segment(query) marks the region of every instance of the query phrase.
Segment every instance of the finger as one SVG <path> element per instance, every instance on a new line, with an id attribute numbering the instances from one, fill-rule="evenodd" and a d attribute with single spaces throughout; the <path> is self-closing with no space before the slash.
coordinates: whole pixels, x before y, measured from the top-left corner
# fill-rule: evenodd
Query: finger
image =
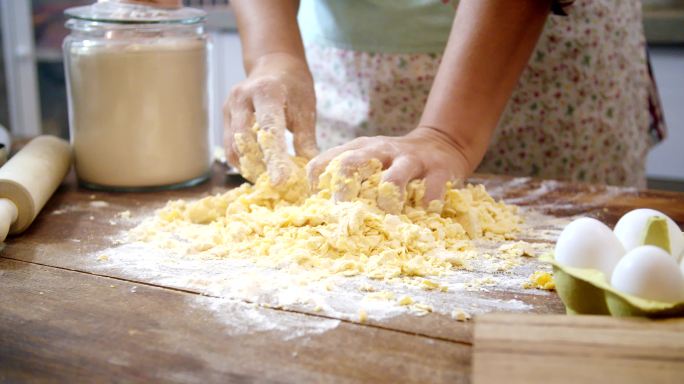
<path id="1" fill-rule="evenodd" d="M 395 158 L 390 166 L 383 174 L 381 181 L 391 183 L 397 186 L 402 193 L 404 192 L 408 183 L 412 180 L 422 176 L 424 169 L 421 162 L 417 161 L 413 156 L 401 156 L 396 158 Z"/>
<path id="2" fill-rule="evenodd" d="M 256 178 L 265 171 L 265 167 L 260 150 L 256 141 L 256 136 L 252 129 L 253 124 L 253 113 L 248 105 L 243 105 L 238 108 L 231 109 L 231 129 L 233 133 L 232 141 L 232 149 L 238 158 L 238 168 L 243 176 L 252 182 L 256 181 Z"/>
<path id="3" fill-rule="evenodd" d="M 308 164 L 307 168 L 310 184 L 316 188 L 321 175 L 326 169 L 331 161 L 339 157 L 339 173 L 345 176 L 351 177 L 358 172 L 358 177 L 361 181 L 366 179 L 378 169 L 372 164 L 371 159 L 378 159 L 381 163 L 381 168 L 384 168 L 390 164 L 392 160 L 392 151 L 387 151 L 385 147 L 377 145 L 381 144 L 377 138 L 360 137 L 348 143 L 329 150 L 315 158 Z M 353 196 L 353 191 L 342 191 L 336 195 L 338 200 L 349 200 L 349 196 Z"/>
<path id="4" fill-rule="evenodd" d="M 314 109 L 306 111 L 297 110 L 297 111 L 291 113 L 292 126 L 291 128 L 294 138 L 294 146 L 296 155 L 307 159 L 311 159 L 318 155 L 319 152 L 316 141 L 315 128 L 315 106 Z"/>
<path id="5" fill-rule="evenodd" d="M 344 180 L 354 180 L 354 182 L 335 183 L 332 187 L 334 192 L 334 197 L 336 201 L 350 201 L 360 196 L 362 190 L 361 186 L 364 181 L 369 179 L 373 175 L 378 173 L 385 166 L 382 164 L 389 164 L 391 161 L 391 156 L 386 152 L 371 146 L 348 151 L 339 156 L 339 169 L 338 174 L 342 175 Z M 376 200 L 377 195 L 364 197 Z"/>
<path id="6" fill-rule="evenodd" d="M 228 103 L 228 125 L 229 123 L 228 131 L 225 135 L 227 159 L 240 170 L 241 174 L 247 179 L 254 182 L 259 175 L 264 172 L 265 168 L 256 144 L 256 138 L 254 133 L 251 128 L 253 125 L 253 108 L 250 102 L 246 99 L 235 94 L 232 94 Z"/>
<path id="7" fill-rule="evenodd" d="M 392 162 L 392 154 L 377 146 L 368 146 L 348 151 L 348 153 L 341 158 L 341 172 L 345 175 L 350 176 L 358 171 L 362 171 L 369 163 L 373 159 L 379 160 L 382 164 L 383 169 L 390 165 Z M 367 175 L 362 175 L 362 177 L 367 177 Z"/>
<path id="8" fill-rule="evenodd" d="M 257 134 L 257 141 L 262 151 L 271 182 L 272 184 L 277 185 L 284 183 L 294 171 L 296 166 L 287 152 L 287 148 L 285 136 L 286 124 L 284 105 L 284 100 L 277 96 L 267 95 L 255 95 L 254 102 L 255 117 L 259 127 Z"/>
<path id="9" fill-rule="evenodd" d="M 452 180 L 451 173 L 444 171 L 434 171 L 427 174 L 425 178 L 425 194 L 422 202 L 425 207 L 429 207 L 431 202 L 436 201 L 443 201 L 446 190 L 446 183 Z"/>
<path id="10" fill-rule="evenodd" d="M 389 168 L 383 173 L 379 187 L 377 201 L 379 207 L 389 213 L 397 214 L 401 212 L 404 205 L 406 189 L 407 184 L 412 180 L 420 177 L 424 170 L 420 162 L 410 156 L 401 156 L 394 159 Z"/>
<path id="11" fill-rule="evenodd" d="M 334 147 L 318 155 L 309 162 L 307 166 L 307 172 L 310 184 L 315 187 L 319 179 L 319 177 L 325 170 L 331 161 L 345 152 L 354 150 L 370 144 L 371 139 L 367 137 L 360 137 L 340 146 Z"/>
<path id="12" fill-rule="evenodd" d="M 395 158 L 389 168 L 383 172 L 381 180 L 378 188 L 377 203 L 379 208 L 389 213 L 398 214 L 403 210 L 406 199 L 406 187 L 409 181 L 419 177 L 423 171 L 423 167 L 411 157 L 407 156 L 400 156 Z"/>

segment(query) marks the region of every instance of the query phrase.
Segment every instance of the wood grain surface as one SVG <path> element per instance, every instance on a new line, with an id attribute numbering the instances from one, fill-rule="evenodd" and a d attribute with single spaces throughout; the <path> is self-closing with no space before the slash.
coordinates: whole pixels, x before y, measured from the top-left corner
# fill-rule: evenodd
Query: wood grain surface
<path id="1" fill-rule="evenodd" d="M 563 383 L 681 383 L 684 376 L 684 319 L 672 319 L 656 321 L 597 316 L 518 315 L 512 314 L 488 314 L 478 318 L 475 327 L 475 338 L 473 364 L 473 383 L 531 383 L 540 382 Z"/>
<path id="2" fill-rule="evenodd" d="M 388 330 L 345 323 L 319 335 L 285 339 L 276 332 L 265 332 L 254 335 L 236 334 L 211 312 L 200 306 L 188 305 L 191 294 L 22 262 L 2 260 L 0 266 L 2 273 L 0 312 L 0 380 L 11 382 L 60 381 L 69 382 L 155 382 L 160 381 L 204 383 L 209 382 L 319 382 L 323 381 L 414 382 L 466 382 L 469 373 L 470 346 Z M 305 315 L 255 307 L 264 316 L 285 316 L 297 318 Z M 237 308 L 226 307 L 222 316 L 230 316 Z"/>
<path id="3" fill-rule="evenodd" d="M 148 215 L 171 199 L 200 197 L 236 186 L 241 181 L 227 176 L 218 166 L 210 182 L 184 190 L 149 193 L 123 193 L 95 192 L 78 188 L 72 174 L 51 200 L 29 230 L 19 237 L 9 239 L 0 257 L 0 380 L 8 382 L 42 381 L 135 382 L 165 381 L 172 382 L 359 382 L 469 382 L 473 341 L 473 323 L 459 323 L 445 316 L 398 316 L 385 321 L 362 323 L 346 318 L 332 318 L 296 308 L 278 309 L 255 307 L 250 309 L 263 318 L 290 319 L 310 323 L 313 328 L 337 321 L 338 325 L 324 332 L 301 335 L 284 335 L 282 330 L 268 329 L 251 335 L 239 332 L 240 322 L 217 318 L 218 314 L 229 318 L 247 303 L 239 302 L 226 306 L 225 301 L 201 295 L 200 291 L 144 279 L 137 279 L 113 269 L 102 268 L 92 254 L 112 243 L 112 235 L 135 224 L 121 221 L 112 226 L 112 220 L 120 211 L 129 210 L 133 216 Z M 470 181 L 485 184 L 494 195 L 524 207 L 559 217 L 587 214 L 612 224 L 625 212 L 636 207 L 650 207 L 664 211 L 681 225 L 684 221 L 684 195 L 680 194 L 502 177 L 478 176 Z M 532 303 L 540 314 L 562 314 L 564 309 L 556 294 L 547 296 L 516 294 L 514 299 Z M 211 311 L 195 304 L 199 298 L 210 305 L 227 307 Z M 108 203 L 105 207 L 89 208 L 89 202 L 102 200 Z M 654 361 L 664 360 L 663 354 L 652 354 Z M 506 293 L 492 292 L 499 298 L 505 299 Z M 630 328 L 623 331 L 626 338 L 633 332 Z M 497 376 L 493 372 L 481 382 Z M 558 317 L 571 322 L 576 318 Z M 672 363 L 675 370 L 681 369 L 680 365 Z"/>

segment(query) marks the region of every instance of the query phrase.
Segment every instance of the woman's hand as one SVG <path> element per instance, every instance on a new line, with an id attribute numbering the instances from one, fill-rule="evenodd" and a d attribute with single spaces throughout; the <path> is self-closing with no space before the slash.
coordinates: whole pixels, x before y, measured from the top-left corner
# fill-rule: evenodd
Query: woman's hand
<path id="1" fill-rule="evenodd" d="M 397 185 L 402 192 L 411 179 L 425 179 L 426 190 L 424 204 L 443 198 L 445 182 L 462 179 L 470 175 L 482 159 L 507 101 L 539 37 L 550 9 L 550 1 L 531 0 L 516 2 L 501 0 L 461 0 L 454 21 L 448 43 L 418 128 L 403 137 L 360 138 L 342 146 L 331 149 L 311 161 L 308 171 L 310 179 L 314 182 L 332 159 L 346 151 L 350 151 L 341 161 L 342 172 L 349 176 L 372 158 L 380 159 L 385 169 L 383 179 Z"/>
<path id="2" fill-rule="evenodd" d="M 261 167 L 268 171 L 272 183 L 281 184 L 289 178 L 293 164 L 288 154 L 285 139 L 285 129 L 290 130 L 294 136 L 294 146 L 297 155 L 310 159 L 318 153 L 315 138 L 315 98 L 313 81 L 306 62 L 301 58 L 285 53 L 274 53 L 260 57 L 254 64 L 247 78 L 232 89 L 224 106 L 224 143 L 228 161 L 243 172 L 241 166 L 254 166 L 240 163 L 240 159 L 248 154 L 241 152 L 240 148 L 259 148 Z M 252 129 L 255 121 L 262 131 L 272 134 L 273 140 L 257 140 L 257 136 Z M 245 174 L 253 174 L 256 170 L 247 170 Z M 236 141 L 236 134 L 240 140 Z"/>
<path id="3" fill-rule="evenodd" d="M 445 184 L 449 181 L 458 182 L 469 176 L 476 166 L 473 162 L 468 160 L 459 144 L 441 131 L 428 127 L 418 127 L 408 134 L 400 137 L 360 137 L 346 144 L 330 149 L 312 160 L 309 164 L 307 170 L 311 183 L 315 183 L 330 161 L 344 152 L 350 151 L 341 160 L 341 172 L 350 175 L 361 166 L 374 158 L 382 162 L 384 171 L 381 181 L 390 182 L 398 186 L 400 191 L 404 192 L 408 183 L 415 179 L 424 179 L 426 189 L 423 203 L 427 207 L 432 200 L 442 200 L 445 192 Z"/>

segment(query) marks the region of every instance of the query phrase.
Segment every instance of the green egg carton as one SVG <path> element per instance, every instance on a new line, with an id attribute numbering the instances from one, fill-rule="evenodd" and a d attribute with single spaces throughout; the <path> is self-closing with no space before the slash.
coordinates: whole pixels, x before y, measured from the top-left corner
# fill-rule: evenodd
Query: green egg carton
<path id="1" fill-rule="evenodd" d="M 540 255 L 540 260 L 552 264 L 556 289 L 566 308 L 567 314 L 581 314 L 610 315 L 618 317 L 634 316 L 656 318 L 684 317 L 684 302 L 668 303 L 645 299 L 621 292 L 612 287 L 601 271 L 589 268 L 578 268 L 561 265 L 555 261 L 553 254 Z M 670 253 L 670 244 L 666 221 L 658 216 L 650 219 L 644 232 L 642 244 L 659 246 Z"/>

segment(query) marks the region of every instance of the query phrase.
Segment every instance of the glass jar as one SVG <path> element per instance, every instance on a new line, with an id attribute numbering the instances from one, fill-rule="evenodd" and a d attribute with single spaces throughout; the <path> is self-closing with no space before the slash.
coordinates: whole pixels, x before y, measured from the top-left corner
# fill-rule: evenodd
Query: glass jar
<path id="1" fill-rule="evenodd" d="M 208 106 L 208 40 L 204 30 L 205 12 L 190 8 L 168 9 L 108 0 L 88 6 L 71 8 L 65 12 L 69 19 L 66 24 L 70 31 L 63 44 L 68 95 L 70 135 L 75 157 L 75 168 L 80 184 L 88 188 L 125 191 L 176 188 L 195 185 L 207 179 L 210 173 L 211 154 Z"/>

